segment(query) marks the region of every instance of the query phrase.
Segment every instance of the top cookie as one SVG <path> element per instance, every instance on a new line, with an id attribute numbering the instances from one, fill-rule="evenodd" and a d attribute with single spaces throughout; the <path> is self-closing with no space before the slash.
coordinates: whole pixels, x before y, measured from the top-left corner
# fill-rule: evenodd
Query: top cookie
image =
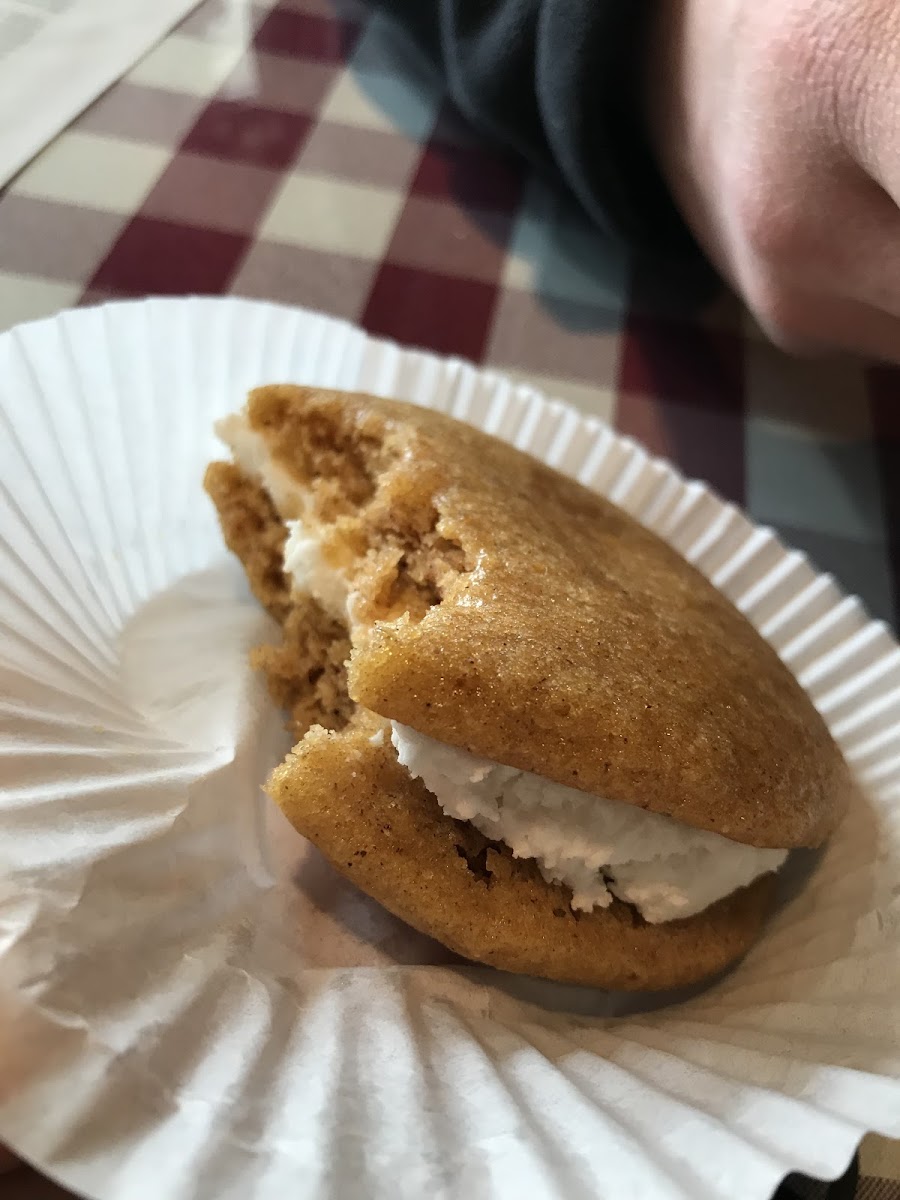
<path id="1" fill-rule="evenodd" d="M 252 392 L 246 416 L 285 478 L 312 492 L 314 514 L 332 562 L 357 557 L 349 694 L 361 706 L 476 754 L 600 795 L 670 815 L 681 822 L 760 847 L 818 846 L 840 819 L 847 789 L 844 762 L 818 713 L 786 667 L 745 618 L 687 561 L 611 503 L 517 450 L 442 414 L 370 397 L 286 386 Z M 282 518 L 298 516 L 285 489 L 274 498 Z"/>

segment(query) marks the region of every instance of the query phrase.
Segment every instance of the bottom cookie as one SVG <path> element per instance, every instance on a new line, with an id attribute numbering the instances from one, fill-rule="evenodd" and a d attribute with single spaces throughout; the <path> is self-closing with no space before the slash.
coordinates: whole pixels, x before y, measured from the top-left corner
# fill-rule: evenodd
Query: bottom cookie
<path id="1" fill-rule="evenodd" d="M 609 908 L 573 913 L 566 890 L 545 880 L 531 860 L 515 860 L 505 848 L 488 841 L 471 825 L 448 818 L 421 782 L 412 778 L 397 762 L 386 721 L 362 712 L 345 729 L 335 732 L 314 727 L 272 775 L 266 788 L 296 829 L 311 840 L 336 869 L 400 918 L 465 957 L 500 969 L 570 983 L 625 990 L 665 990 L 697 982 L 716 974 L 742 956 L 758 936 L 768 910 L 775 883 L 774 875 L 763 877 L 692 918 L 655 925 L 645 922 L 631 906 L 615 901 Z"/>

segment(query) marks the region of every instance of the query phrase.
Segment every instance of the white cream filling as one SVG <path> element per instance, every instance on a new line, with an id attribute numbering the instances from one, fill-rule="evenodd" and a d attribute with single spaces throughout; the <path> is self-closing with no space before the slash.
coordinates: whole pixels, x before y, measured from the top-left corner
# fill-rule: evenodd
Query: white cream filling
<path id="1" fill-rule="evenodd" d="M 318 539 L 310 533 L 301 520 L 287 521 L 288 533 L 284 548 L 284 570 L 292 579 L 294 589 L 310 594 L 328 614 L 339 619 L 347 618 L 350 591 L 345 577 L 325 559 Z"/>
<path id="2" fill-rule="evenodd" d="M 272 461 L 264 438 L 250 427 L 245 413 L 234 413 L 218 421 L 215 426 L 215 433 L 229 448 L 237 465 L 247 474 L 259 480 L 277 507 L 291 509 L 296 506 L 299 498 L 299 489 L 289 473 Z"/>
<path id="3" fill-rule="evenodd" d="M 392 741 L 402 765 L 425 784 L 448 816 L 470 822 L 490 839 L 505 843 L 517 858 L 534 858 L 546 880 L 572 889 L 572 908 L 588 911 L 609 906 L 615 896 L 634 905 L 648 923 L 659 923 L 693 915 L 763 874 L 777 869 L 786 859 L 787 850 L 754 848 L 625 803 L 607 800 L 473 755 L 392 721 Z M 288 535 L 284 549 L 284 568 L 297 590 L 311 594 L 329 613 L 344 619 L 352 600 L 344 575 L 324 558 L 320 544 L 300 519 L 288 522 Z M 240 467 L 260 480 L 279 507 L 298 510 L 298 489 L 288 473 L 270 461 L 264 439 L 249 428 L 242 414 L 220 421 L 217 432 L 232 450 Z"/>
<path id="4" fill-rule="evenodd" d="M 351 597 L 346 579 L 324 556 L 319 540 L 299 517 L 286 522 L 288 533 L 283 552 L 285 573 L 292 578 L 294 588 L 309 594 L 331 615 L 339 619 L 347 619 Z M 235 461 L 246 473 L 259 480 L 277 507 L 283 510 L 298 512 L 303 508 L 303 493 L 288 471 L 272 461 L 264 438 L 250 427 L 244 414 L 237 413 L 220 420 L 216 426 L 216 433 L 231 450 Z"/>
<path id="5" fill-rule="evenodd" d="M 607 907 L 615 896 L 634 905 L 650 924 L 691 916 L 759 876 L 778 868 L 787 857 L 787 850 L 754 848 L 707 831 L 694 829 L 668 817 L 561 785 L 540 776 L 488 761 L 392 721 L 392 741 L 402 765 L 434 794 L 446 815 L 472 823 L 489 838 L 506 843 L 516 858 L 534 858 L 546 880 L 571 888 L 573 909 L 586 910 Z"/>

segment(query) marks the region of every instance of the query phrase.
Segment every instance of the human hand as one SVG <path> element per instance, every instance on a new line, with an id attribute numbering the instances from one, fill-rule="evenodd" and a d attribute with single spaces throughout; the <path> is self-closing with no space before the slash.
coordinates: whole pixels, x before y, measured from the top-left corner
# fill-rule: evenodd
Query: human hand
<path id="1" fill-rule="evenodd" d="M 784 348 L 801 351 L 836 347 L 900 363 L 900 5 L 896 0 L 657 0 L 649 31 L 646 83 L 649 124 L 658 159 L 676 200 L 707 255 L 742 295 L 766 333 Z"/>

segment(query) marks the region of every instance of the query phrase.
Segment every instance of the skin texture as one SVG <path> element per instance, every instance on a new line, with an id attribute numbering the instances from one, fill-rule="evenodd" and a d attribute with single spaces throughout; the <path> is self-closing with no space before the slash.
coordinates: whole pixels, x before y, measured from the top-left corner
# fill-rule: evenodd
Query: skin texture
<path id="1" fill-rule="evenodd" d="M 655 5 L 649 35 L 646 75 L 647 112 L 658 159 L 676 200 L 708 256 L 745 299 L 763 329 L 777 343 L 790 350 L 846 349 L 889 361 L 900 361 L 900 208 L 900 7 L 895 0 L 665 0 Z"/>

